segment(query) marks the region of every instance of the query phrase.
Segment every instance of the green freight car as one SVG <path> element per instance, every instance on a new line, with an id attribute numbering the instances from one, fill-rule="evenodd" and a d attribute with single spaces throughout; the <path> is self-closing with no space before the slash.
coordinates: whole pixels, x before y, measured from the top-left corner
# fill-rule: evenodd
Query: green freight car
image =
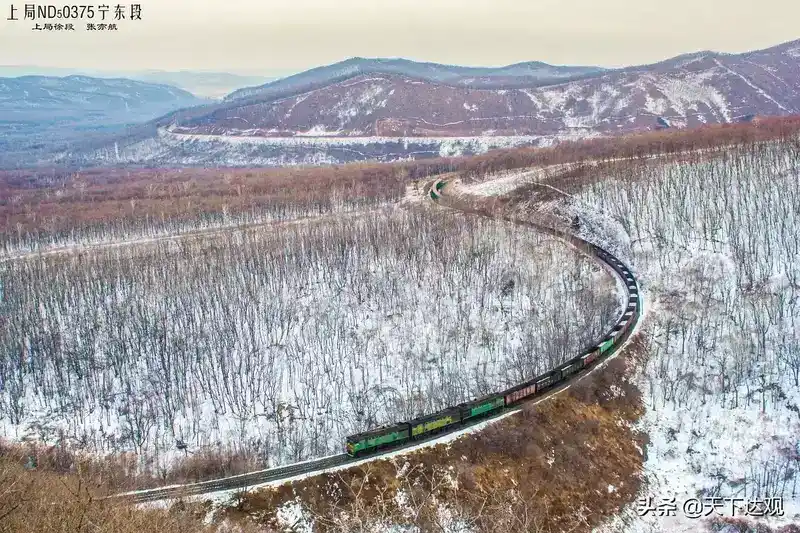
<path id="1" fill-rule="evenodd" d="M 347 437 L 346 444 L 346 450 L 349 455 L 356 456 L 366 452 L 376 450 L 406 441 L 410 438 L 410 431 L 408 422 L 395 425 L 370 431 Z"/>
<path id="2" fill-rule="evenodd" d="M 640 316 L 642 303 L 637 284 L 631 273 L 618 259 L 595 245 L 583 242 L 585 246 L 626 282 L 628 301 L 625 312 L 614 328 L 604 337 L 602 342 L 550 371 L 498 394 L 492 395 L 429 415 L 420 417 L 412 421 L 348 437 L 346 442 L 347 454 L 354 456 L 375 451 L 381 448 L 409 443 L 437 433 L 455 430 L 458 425 L 496 414 L 508 406 L 516 405 L 522 400 L 539 394 L 563 382 L 573 375 L 616 350 L 630 335 Z M 432 200 L 438 200 L 447 182 L 440 179 L 433 182 L 428 191 Z"/>
<path id="3" fill-rule="evenodd" d="M 605 341 L 599 345 L 600 353 L 604 353 L 608 351 L 613 345 L 614 341 L 614 339 L 613 338 Z"/>
<path id="4" fill-rule="evenodd" d="M 466 420 L 484 415 L 495 411 L 504 407 L 504 396 L 501 394 L 487 397 L 460 405 L 461 415 L 462 420 Z"/>

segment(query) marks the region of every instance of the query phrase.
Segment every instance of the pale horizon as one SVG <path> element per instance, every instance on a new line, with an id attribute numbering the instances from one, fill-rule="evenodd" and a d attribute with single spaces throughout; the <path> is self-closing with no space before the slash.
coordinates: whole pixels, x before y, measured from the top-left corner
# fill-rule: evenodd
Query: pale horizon
<path id="1" fill-rule="evenodd" d="M 402 4 L 360 0 L 294 0 L 291 4 L 275 0 L 141 0 L 142 21 L 122 20 L 117 31 L 91 32 L 84 29 L 88 19 L 78 20 L 75 33 L 31 31 L 34 21 L 8 21 L 10 4 L 17 5 L 19 18 L 25 3 L 4 3 L 0 15 L 0 66 L 95 71 L 201 71 L 249 75 L 282 76 L 354 57 L 393 58 L 458 65 L 494 67 L 529 61 L 540 61 L 554 65 L 597 66 L 611 68 L 652 63 L 683 54 L 706 50 L 727 53 L 739 53 L 773 46 L 800 38 L 795 22 L 800 19 L 800 3 L 786 0 L 732 1 L 721 7 L 712 1 L 673 0 L 667 9 L 628 0 L 539 0 L 535 5 L 512 0 L 478 1 L 474 0 L 425 2 L 421 0 L 407 0 Z"/>

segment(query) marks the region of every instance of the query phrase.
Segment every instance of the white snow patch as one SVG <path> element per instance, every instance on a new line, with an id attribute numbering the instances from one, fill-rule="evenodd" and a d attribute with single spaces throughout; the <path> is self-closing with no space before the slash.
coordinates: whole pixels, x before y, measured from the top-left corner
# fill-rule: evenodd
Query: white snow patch
<path id="1" fill-rule="evenodd" d="M 276 516 L 278 522 L 282 527 L 290 529 L 294 533 L 313 533 L 314 529 L 313 527 L 314 523 L 313 518 L 304 508 L 299 499 L 294 501 L 288 502 L 277 509 Z"/>
<path id="2" fill-rule="evenodd" d="M 314 137 L 337 136 L 341 136 L 341 130 L 331 131 L 327 131 L 324 125 L 319 124 L 315 126 L 304 132 L 296 132 L 295 136 L 296 135 L 302 137 Z"/>

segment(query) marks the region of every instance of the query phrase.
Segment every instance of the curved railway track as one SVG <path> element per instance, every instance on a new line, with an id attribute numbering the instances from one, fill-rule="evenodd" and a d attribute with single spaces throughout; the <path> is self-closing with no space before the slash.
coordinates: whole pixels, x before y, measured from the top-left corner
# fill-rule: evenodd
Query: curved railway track
<path id="1" fill-rule="evenodd" d="M 134 504 L 181 498 L 228 490 L 244 489 L 269 482 L 290 479 L 294 477 L 361 462 L 409 448 L 417 447 L 429 441 L 436 440 L 447 434 L 463 431 L 469 427 L 520 410 L 520 405 L 500 410 L 492 415 L 422 439 L 417 439 L 393 448 L 354 457 L 346 453 L 244 474 L 206 481 L 119 494 L 108 497 Z M 617 258 L 605 250 L 566 231 L 507 216 L 496 216 L 488 211 L 464 207 L 456 208 L 451 208 L 485 217 L 501 219 L 519 225 L 526 226 L 566 241 L 583 254 L 594 258 L 618 279 L 622 281 L 626 289 L 628 304 L 612 329 L 602 338 L 594 352 L 600 353 L 600 347 L 606 344 L 606 349 L 598 358 L 596 354 L 576 372 L 559 380 L 556 386 L 523 402 L 539 401 L 560 392 L 597 367 L 599 363 L 618 350 L 635 328 L 641 312 L 641 301 L 636 280 L 631 271 Z M 425 189 L 425 195 L 437 203 L 443 198 L 444 180 L 438 178 Z M 565 366 L 566 362 L 552 371 Z"/>

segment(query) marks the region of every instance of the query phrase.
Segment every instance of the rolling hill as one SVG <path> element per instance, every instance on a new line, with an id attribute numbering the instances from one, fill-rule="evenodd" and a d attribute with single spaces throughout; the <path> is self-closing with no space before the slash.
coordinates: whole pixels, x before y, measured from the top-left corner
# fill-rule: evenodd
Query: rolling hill
<path id="1" fill-rule="evenodd" d="M 31 156 L 68 145 L 71 140 L 82 138 L 87 134 L 100 134 L 117 131 L 124 126 L 147 121 L 176 109 L 197 105 L 206 102 L 186 91 L 167 85 L 149 83 L 127 79 L 105 79 L 74 75 L 64 77 L 26 76 L 0 79 L 0 161 L 24 161 Z"/>
<path id="2" fill-rule="evenodd" d="M 492 148 L 525 145 L 546 145 L 561 140 L 666 128 L 746 121 L 761 115 L 788 115 L 800 113 L 800 39 L 763 50 L 739 54 L 700 52 L 680 56 L 657 63 L 601 72 L 584 71 L 579 78 L 542 85 L 542 76 L 528 86 L 515 86 L 526 76 L 534 78 L 539 64 L 527 63 L 495 70 L 488 78 L 497 88 L 466 87 L 466 79 L 477 79 L 475 69 L 414 63 L 402 60 L 355 60 L 317 69 L 255 88 L 234 92 L 221 103 L 179 110 L 112 138 L 102 137 L 78 145 L 60 155 L 54 162 L 84 165 L 132 164 L 169 165 L 279 166 L 301 164 L 333 164 L 356 160 L 387 160 L 480 153 Z M 516 82 L 503 85 L 498 79 L 514 74 Z M 579 74 L 563 71 L 565 77 Z"/>
<path id="3" fill-rule="evenodd" d="M 597 74 L 607 70 L 599 67 L 585 66 L 555 66 L 540 62 L 526 62 L 500 67 L 471 67 L 448 65 L 426 62 L 417 62 L 399 58 L 366 58 L 356 57 L 330 65 L 318 67 L 259 86 L 240 89 L 229 94 L 224 100 L 229 101 L 256 98 L 260 99 L 281 97 L 304 92 L 331 84 L 360 75 L 377 74 L 392 74 L 437 83 L 448 84 L 458 87 L 487 88 L 500 88 L 512 86 L 525 87 L 550 84 Z"/>

